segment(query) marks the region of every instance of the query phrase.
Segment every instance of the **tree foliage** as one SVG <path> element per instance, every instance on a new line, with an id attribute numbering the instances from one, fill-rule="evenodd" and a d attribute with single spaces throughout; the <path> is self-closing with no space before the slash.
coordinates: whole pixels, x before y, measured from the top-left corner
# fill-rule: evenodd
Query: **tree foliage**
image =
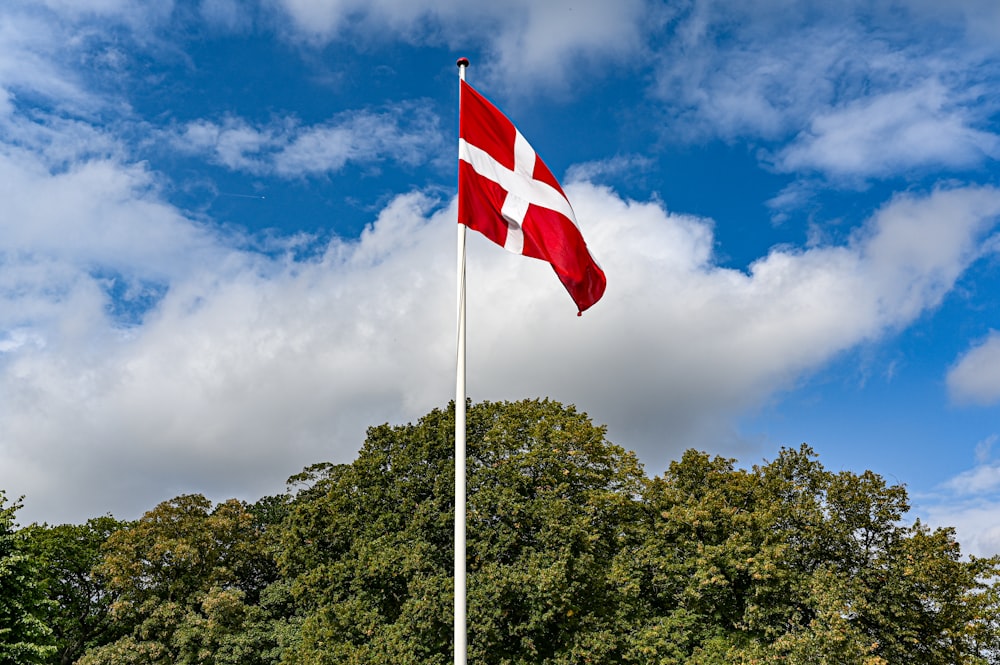
<path id="1" fill-rule="evenodd" d="M 56 526 L 32 525 L 24 530 L 27 541 L 27 550 L 38 567 L 39 587 L 49 601 L 45 609 L 43 619 L 53 632 L 56 650 L 49 661 L 61 665 L 70 665 L 78 660 L 87 648 L 104 644 L 121 636 L 121 625 L 112 619 L 110 609 L 115 596 L 93 569 L 101 560 L 101 549 L 110 535 L 127 525 L 109 516 L 90 519 L 83 525 L 64 524 Z"/>
<path id="2" fill-rule="evenodd" d="M 548 400 L 475 405 L 468 413 L 468 521 L 470 660 L 484 663 L 579 662 L 582 653 L 614 652 L 615 612 L 613 590 L 606 577 L 615 552 L 631 530 L 631 519 L 638 515 L 635 499 L 644 479 L 636 457 L 606 442 L 603 428 L 593 426 L 586 415 Z M 295 579 L 294 594 L 308 611 L 299 643 L 289 662 L 330 663 L 445 663 L 451 660 L 454 411 L 435 411 L 413 425 L 371 427 L 364 447 L 354 464 L 314 469 L 320 476 L 296 479 L 312 481 L 294 502 L 281 550 L 284 572 Z"/>
<path id="3" fill-rule="evenodd" d="M 276 638 L 272 630 L 261 630 L 262 624 L 268 624 L 268 598 L 262 592 L 274 578 L 274 566 L 262 535 L 261 524 L 249 508 L 233 499 L 215 506 L 202 495 L 185 495 L 162 503 L 131 525 L 112 534 L 105 543 L 103 557 L 95 569 L 116 596 L 109 613 L 116 622 L 131 629 L 122 638 L 89 651 L 79 662 L 83 665 L 167 664 L 246 665 L 272 662 Z"/>
<path id="4" fill-rule="evenodd" d="M 492 665 L 646 664 L 1000 664 L 1000 559 L 963 557 L 953 531 L 908 521 L 906 488 L 887 484 L 876 473 L 827 472 L 811 448 L 783 449 L 774 460 L 743 469 L 732 460 L 690 450 L 658 477 L 648 478 L 634 455 L 611 443 L 583 412 L 548 400 L 473 404 L 468 412 L 468 611 L 470 662 Z M 244 664 L 444 665 L 452 660 L 454 409 L 434 410 L 413 424 L 371 427 L 358 457 L 350 464 L 317 463 L 290 479 L 289 493 L 248 504 L 234 500 L 216 504 L 199 495 L 184 495 L 158 505 L 133 524 L 102 517 L 80 526 L 11 528 L 14 507 L 4 509 L 0 525 L 0 663 L 75 662 L 81 665 Z M 2 660 L 12 631 L 14 625 L 23 658 Z"/>
<path id="5" fill-rule="evenodd" d="M 635 633 L 630 660 L 666 663 L 767 663 L 985 663 L 996 657 L 995 624 L 998 608 L 992 586 L 998 571 L 997 559 L 962 560 L 952 529 L 930 530 L 919 522 L 907 526 L 900 520 L 909 507 L 904 487 L 887 485 L 874 473 L 826 472 L 808 447 L 797 449 L 784 449 L 775 461 L 748 471 L 735 469 L 732 461 L 690 451 L 662 477 L 650 483 L 646 494 L 650 534 L 637 552 L 624 553 L 620 565 L 644 623 Z"/>
<path id="6" fill-rule="evenodd" d="M 5 493 L 0 489 L 0 665 L 30 665 L 34 663 L 42 663 L 56 650 L 51 641 L 51 631 L 42 620 L 45 610 L 44 596 L 38 586 L 36 566 L 27 553 L 24 534 L 17 530 L 16 513 L 22 505 L 19 500 L 8 505 Z"/>

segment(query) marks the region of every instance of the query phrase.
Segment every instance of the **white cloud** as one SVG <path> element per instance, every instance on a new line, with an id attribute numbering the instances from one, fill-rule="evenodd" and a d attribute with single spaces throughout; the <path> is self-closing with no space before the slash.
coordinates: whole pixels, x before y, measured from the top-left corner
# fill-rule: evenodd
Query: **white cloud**
<path id="1" fill-rule="evenodd" d="M 390 158 L 411 166 L 424 162 L 429 156 L 442 153 L 444 141 L 436 116 L 416 106 L 404 105 L 383 113 L 358 112 L 344 114 L 333 122 L 323 126 L 313 127 L 301 132 L 275 156 L 274 163 L 278 174 L 287 175 L 338 170 L 347 162 L 367 162 Z"/>
<path id="2" fill-rule="evenodd" d="M 772 210 L 772 222 L 777 225 L 783 224 L 789 217 L 791 211 L 804 208 L 814 200 L 817 187 L 815 183 L 803 180 L 798 180 L 786 186 L 777 194 L 766 202 L 766 206 Z M 823 230 L 814 222 L 810 222 L 809 245 L 820 244 L 822 240 Z"/>
<path id="3" fill-rule="evenodd" d="M 452 294 L 446 283 L 450 264 L 425 260 L 454 236 L 439 217 L 432 232 L 423 214 L 429 201 L 417 195 L 396 199 L 359 243 L 334 243 L 323 260 L 294 264 L 245 256 L 219 246 L 215 249 L 234 260 L 174 275 L 168 293 L 141 325 L 121 333 L 107 317 L 99 290 L 79 276 L 82 293 L 67 294 L 48 319 L 32 321 L 33 331 L 47 342 L 10 349 L 0 361 L 2 367 L 0 433 L 6 456 L 1 484 L 30 494 L 32 510 L 75 520 L 108 509 L 125 513 L 182 491 L 204 491 L 220 497 L 236 494 L 247 496 L 280 490 L 283 478 L 313 460 L 352 458 L 366 426 L 390 418 L 410 417 L 448 400 L 447 385 Z"/>
<path id="4" fill-rule="evenodd" d="M 46 116 L 46 124 L 24 120 L 23 116 L 15 113 L 5 118 L 0 116 L 0 128 L 7 136 L 9 143 L 0 147 L 3 152 L 17 159 L 24 158 L 35 163 L 30 168 L 36 166 L 58 170 L 68 168 L 76 163 L 90 159 L 112 159 L 122 156 L 122 147 L 113 138 L 88 124 Z"/>
<path id="5" fill-rule="evenodd" d="M 585 181 L 589 182 L 600 181 L 606 178 L 613 178 L 628 176 L 634 178 L 636 174 L 650 171 L 653 165 L 653 159 L 642 155 L 618 155 L 612 158 L 571 165 L 564 179 L 569 182 Z"/>
<path id="6" fill-rule="evenodd" d="M 28 169 L 5 193 L 19 214 L 34 217 L 3 249 L 21 282 L 3 290 L 9 331 L 0 354 L 0 437 L 4 452 L 0 485 L 29 496 L 24 518 L 81 519 L 110 509 L 123 516 L 184 490 L 250 498 L 280 489 L 282 478 L 318 460 L 347 461 L 359 447 L 367 424 L 411 419 L 450 400 L 453 392 L 453 211 L 417 193 L 395 198 L 356 242 L 334 241 L 321 259 L 306 261 L 249 255 L 158 202 L 140 170 L 102 161 L 63 175 Z M 610 277 L 606 298 L 580 318 L 547 265 L 505 253 L 473 233 L 469 241 L 469 395 L 475 399 L 514 399 L 542 394 L 578 405 L 609 426 L 612 440 L 640 451 L 654 473 L 685 446 L 717 444 L 731 419 L 852 346 L 904 325 L 937 302 L 970 259 L 973 246 L 1000 209 L 1000 193 L 989 189 L 955 189 L 895 198 L 848 245 L 774 250 L 744 273 L 714 266 L 711 222 L 668 212 L 658 203 L 623 200 L 611 190 L 579 181 L 567 187 L 589 242 Z M 170 287 L 138 323 L 124 328 L 113 319 L 95 265 L 109 265 L 140 279 L 159 279 Z M 935 242 L 914 242 L 905 228 L 915 228 Z M 29 212 L 39 198 L 51 203 Z"/>
<path id="7" fill-rule="evenodd" d="M 954 527 L 957 539 L 961 544 L 963 554 L 983 557 L 994 556 L 1000 553 L 1000 500 L 988 498 L 981 498 L 961 501 L 946 501 L 923 504 L 918 502 L 915 509 L 926 516 L 925 522 L 934 527 Z"/>
<path id="8" fill-rule="evenodd" d="M 991 449 L 998 439 L 998 434 L 992 434 L 978 443 L 975 448 L 975 465 L 940 484 L 939 493 L 917 495 L 915 511 L 926 517 L 927 521 L 934 526 L 949 526 L 955 528 L 964 553 L 979 556 L 992 556 L 1000 554 L 1000 463 L 991 459 Z"/>
<path id="9" fill-rule="evenodd" d="M 976 443 L 975 451 L 975 459 L 978 464 L 983 464 L 989 460 L 993 447 L 1000 439 L 1000 435 L 994 434 Z"/>
<path id="10" fill-rule="evenodd" d="M 326 123 L 310 126 L 301 126 L 293 119 L 285 119 L 257 128 L 240 118 L 228 117 L 219 122 L 197 120 L 167 135 L 167 139 L 175 148 L 184 152 L 206 154 L 211 160 L 232 170 L 289 177 L 337 172 L 349 163 L 365 165 L 391 160 L 414 167 L 442 153 L 443 138 L 437 117 L 429 111 L 412 104 L 400 104 L 381 111 L 353 111 L 341 113 Z"/>
<path id="11" fill-rule="evenodd" d="M 194 153 L 206 153 L 212 161 L 233 170 L 244 170 L 252 172 L 260 172 L 266 169 L 262 152 L 271 150 L 287 141 L 284 135 L 292 129 L 288 126 L 271 128 L 256 128 L 240 118 L 228 117 L 218 123 L 206 120 L 192 121 L 169 139 L 177 150 Z"/>
<path id="12" fill-rule="evenodd" d="M 25 151 L 0 154 L 0 196 L 4 201 L 4 214 L 0 219 L 3 239 L 0 250 L 23 263 L 30 264 L 48 259 L 72 265 L 79 270 L 106 267 L 158 280 L 168 279 L 205 263 L 220 260 L 214 234 L 161 201 L 151 174 L 141 166 L 121 164 L 111 160 L 98 160 L 79 163 L 64 171 L 51 172 L 44 163 Z"/>
<path id="13" fill-rule="evenodd" d="M 671 23 L 673 39 L 655 54 L 657 69 L 652 93 L 663 101 L 672 116 L 674 134 L 696 138 L 720 136 L 727 139 L 744 136 L 782 140 L 808 122 L 816 111 L 922 79 L 932 74 L 910 40 L 901 43 L 889 41 L 899 34 L 883 29 L 878 10 L 855 11 L 850 2 L 840 3 L 788 2 L 782 0 L 747 3 L 730 0 L 694 0 Z"/>
<path id="14" fill-rule="evenodd" d="M 505 0 L 471 7 L 456 0 L 417 2 L 410 0 L 268 0 L 267 2 L 289 18 L 295 34 L 322 43 L 349 38 L 360 33 L 364 38 L 380 40 L 390 36 L 410 43 L 444 45 L 462 49 L 471 44 L 480 45 L 490 56 L 491 64 L 482 69 L 485 75 L 516 90 L 553 86 L 562 89 L 572 80 L 579 80 L 611 62 L 621 62 L 642 50 L 644 33 L 649 29 L 647 3 L 642 0 L 620 0 L 612 4 L 601 0 L 552 0 L 545 2 L 530 0 Z"/>
<path id="15" fill-rule="evenodd" d="M 493 72 L 514 89 L 524 85 L 522 81 L 561 84 L 567 79 L 576 79 L 585 73 L 579 66 L 594 68 L 609 61 L 622 62 L 639 52 L 645 31 L 646 3 L 641 0 L 620 0 L 612 4 L 602 0 L 533 2 L 529 0 L 518 0 L 502 14 L 498 33 L 492 41 L 492 49 L 498 56 Z M 520 16 L 520 20 L 510 21 L 504 19 Z"/>
<path id="16" fill-rule="evenodd" d="M 988 405 L 1000 402 L 1000 333 L 992 330 L 989 335 L 966 352 L 949 371 L 947 375 L 947 385 L 952 399 L 958 402 Z"/>
<path id="17" fill-rule="evenodd" d="M 61 105 L 68 105 L 78 108 L 92 108 L 100 103 L 96 97 L 85 90 L 77 74 L 70 69 L 59 64 L 59 56 L 66 48 L 66 39 L 56 25 L 29 12 L 17 12 L 9 8 L 0 11 L 0 90 L 4 90 L 9 98 L 25 92 L 55 100 Z"/>
<path id="18" fill-rule="evenodd" d="M 944 483 L 945 487 L 961 495 L 973 495 L 1000 490 L 1000 464 L 992 464 L 984 462 L 977 465 L 974 469 L 964 472 Z"/>
<path id="19" fill-rule="evenodd" d="M 867 278 L 873 280 L 879 295 L 878 305 L 882 311 L 895 311 L 902 322 L 907 322 L 918 315 L 924 308 L 936 306 L 964 269 L 980 255 L 979 248 L 985 234 L 995 223 L 998 213 L 998 191 L 988 187 L 969 187 L 960 189 L 939 189 L 927 198 L 900 194 L 880 209 L 875 218 L 877 225 L 859 233 L 859 245 L 870 272 Z"/>
<path id="20" fill-rule="evenodd" d="M 846 36 L 835 34 L 816 34 L 812 31 L 771 36 L 769 43 L 738 43 L 722 48 L 716 45 L 716 35 L 705 32 L 707 25 L 678 36 L 672 47 L 659 54 L 660 63 L 654 94 L 665 103 L 672 117 L 667 131 L 697 139 L 718 134 L 727 139 L 742 135 L 781 138 L 816 106 L 828 101 L 832 95 L 829 72 L 843 55 L 838 41 Z M 705 19 L 691 17 L 691 24 Z"/>
<path id="21" fill-rule="evenodd" d="M 997 105 L 986 97 L 997 82 L 981 75 L 983 63 L 993 62 L 997 46 L 974 41 L 964 29 L 965 17 L 953 11 L 940 14 L 918 6 L 897 9 L 877 3 L 808 3 L 768 2 L 747 4 L 724 0 L 720 2 L 695 2 L 673 22 L 674 40 L 656 54 L 658 65 L 654 94 L 663 102 L 668 116 L 667 133 L 692 141 L 710 138 L 764 140 L 770 147 L 761 151 L 781 172 L 818 172 L 833 178 L 851 180 L 898 175 L 915 169 L 976 167 L 997 155 L 1000 138 L 985 129 Z M 969 2 L 969 17 L 990 12 Z"/>
<path id="22" fill-rule="evenodd" d="M 140 50 L 151 52 L 162 46 L 160 34 L 171 26 L 176 4 L 172 1 L 138 3 L 131 0 L 6 0 L 0 7 L 0 91 L 6 91 L 30 104 L 41 102 L 58 114 L 91 118 L 100 113 L 127 114 L 130 109 L 120 94 L 122 79 L 128 76 L 127 61 Z"/>
<path id="23" fill-rule="evenodd" d="M 832 109 L 813 118 L 809 130 L 801 134 L 777 156 L 776 165 L 779 170 L 791 172 L 814 170 L 823 172 L 833 177 L 882 177 L 910 169 L 924 167 L 964 168 L 977 165 L 998 154 L 1000 136 L 974 129 L 963 111 L 949 101 L 950 93 L 939 82 L 931 81 L 913 90 L 891 92 L 850 102 L 846 107 Z"/>

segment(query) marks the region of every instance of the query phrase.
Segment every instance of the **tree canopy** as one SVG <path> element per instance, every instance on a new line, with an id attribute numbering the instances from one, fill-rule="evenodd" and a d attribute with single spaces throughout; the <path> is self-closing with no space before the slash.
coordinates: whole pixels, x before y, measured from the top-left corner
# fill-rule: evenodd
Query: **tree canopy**
<path id="1" fill-rule="evenodd" d="M 26 537 L 26 547 L 37 567 L 36 572 L 40 591 L 49 599 L 41 618 L 51 630 L 56 649 L 52 661 L 64 665 L 75 663 L 88 648 L 102 645 L 121 636 L 122 626 L 113 619 L 110 610 L 116 596 L 103 579 L 94 569 L 102 560 L 102 546 L 113 533 L 127 525 L 109 516 L 90 519 L 82 525 L 65 524 L 56 526 L 32 525 L 22 532 Z"/>
<path id="2" fill-rule="evenodd" d="M 593 663 L 980 664 L 1000 662 L 1000 605 L 996 584 L 1000 560 L 963 557 L 952 529 L 933 529 L 907 518 L 907 492 L 872 473 L 829 472 L 808 445 L 781 450 L 775 459 L 744 469 L 736 461 L 691 450 L 657 477 L 648 477 L 635 455 L 608 441 L 605 430 L 574 408 L 547 399 L 475 404 L 468 410 L 468 606 L 470 662 L 498 665 Z M 234 499 L 216 504 L 197 494 L 166 500 L 132 524 L 101 517 L 78 526 L 12 528 L 0 529 L 0 586 L 14 563 L 22 580 L 19 623 L 0 614 L 34 650 L 18 663 L 142 664 L 341 664 L 443 665 L 451 661 L 454 409 L 434 410 L 413 424 L 372 426 L 356 459 L 349 464 L 316 463 L 290 479 L 288 493 L 249 504 Z"/>
<path id="3" fill-rule="evenodd" d="M 28 665 L 45 662 L 56 650 L 52 643 L 52 630 L 41 620 L 46 608 L 43 594 L 39 588 L 37 570 L 28 550 L 24 534 L 17 529 L 16 513 L 21 507 L 20 500 L 8 504 L 5 492 L 0 489 L 0 665 Z"/>

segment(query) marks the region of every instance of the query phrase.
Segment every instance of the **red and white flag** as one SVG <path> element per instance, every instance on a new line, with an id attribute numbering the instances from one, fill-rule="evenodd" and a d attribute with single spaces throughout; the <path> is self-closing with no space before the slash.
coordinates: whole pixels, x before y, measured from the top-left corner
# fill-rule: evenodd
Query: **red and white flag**
<path id="1" fill-rule="evenodd" d="M 462 80 L 460 106 L 459 176 L 458 221 L 486 236 L 510 252 L 548 261 L 582 313 L 600 299 L 606 289 L 606 277 L 597 262 L 590 254 L 577 224 L 574 212 L 560 185 L 543 162 L 508 118 L 468 84 Z"/>

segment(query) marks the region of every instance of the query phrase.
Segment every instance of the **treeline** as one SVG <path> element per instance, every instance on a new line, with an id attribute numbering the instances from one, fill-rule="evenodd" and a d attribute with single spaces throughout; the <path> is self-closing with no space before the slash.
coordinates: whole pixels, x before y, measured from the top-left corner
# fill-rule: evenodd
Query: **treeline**
<path id="1" fill-rule="evenodd" d="M 606 441 L 605 430 L 571 407 L 537 401 L 473 404 L 468 413 L 468 588 L 470 663 L 501 665 L 637 663 L 965 664 L 1000 662 L 1000 601 L 996 584 L 1000 559 L 963 558 L 952 531 L 902 521 L 909 508 L 904 487 L 888 485 L 874 473 L 826 472 L 809 447 L 782 450 L 775 460 L 743 470 L 730 460 L 690 451 L 655 480 L 647 477 L 634 455 Z M 357 459 L 349 465 L 317 464 L 290 479 L 288 493 L 249 504 L 234 499 L 215 505 L 198 494 L 165 501 L 132 523 L 101 516 L 80 525 L 16 527 L 17 503 L 0 496 L 0 665 L 47 663 L 91 665 L 261 665 L 268 664 L 445 665 L 452 660 L 453 410 L 435 410 L 413 425 L 372 427 Z"/>

